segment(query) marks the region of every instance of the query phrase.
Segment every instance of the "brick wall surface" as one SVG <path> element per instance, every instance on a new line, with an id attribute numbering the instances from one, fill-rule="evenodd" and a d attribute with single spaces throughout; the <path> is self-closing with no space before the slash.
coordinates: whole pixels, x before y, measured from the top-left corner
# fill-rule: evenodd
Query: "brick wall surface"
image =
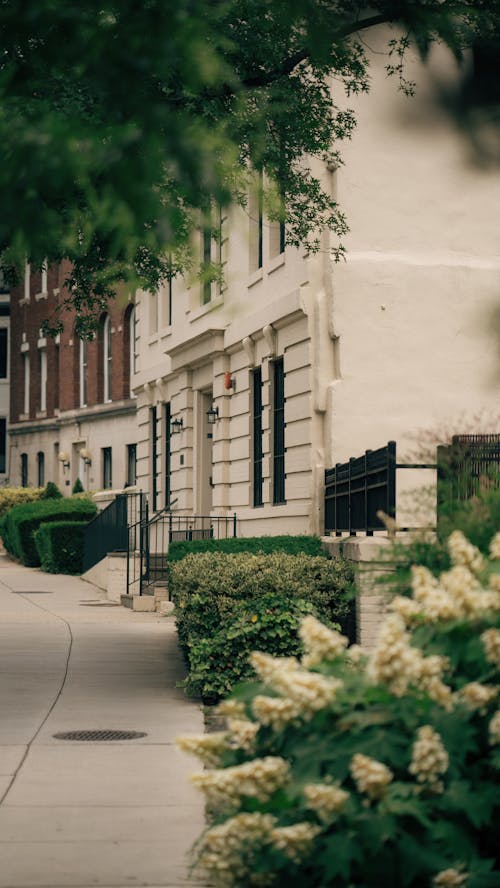
<path id="1" fill-rule="evenodd" d="M 24 281 L 11 291 L 11 342 L 10 357 L 11 391 L 10 415 L 12 423 L 18 423 L 21 416 L 32 421 L 39 417 L 41 388 L 39 348 L 40 328 L 46 318 L 57 319 L 57 305 L 67 294 L 63 286 L 68 267 L 64 265 L 48 268 L 48 298 L 35 298 L 41 289 L 41 272 L 32 272 L 30 279 L 30 302 L 25 301 Z M 64 327 L 59 343 L 49 336 L 46 341 L 47 365 L 47 418 L 53 417 L 57 409 L 64 411 L 80 408 L 79 373 L 79 340 L 74 333 L 74 314 L 65 310 L 62 316 Z M 130 391 L 129 374 L 130 335 L 128 321 L 132 305 L 126 300 L 118 296 L 109 306 L 112 332 L 112 401 L 127 399 Z M 103 402 L 103 351 L 102 332 L 98 330 L 95 339 L 87 344 L 87 406 L 91 407 Z M 23 343 L 30 357 L 30 406 L 29 417 L 24 417 L 24 384 Z"/>

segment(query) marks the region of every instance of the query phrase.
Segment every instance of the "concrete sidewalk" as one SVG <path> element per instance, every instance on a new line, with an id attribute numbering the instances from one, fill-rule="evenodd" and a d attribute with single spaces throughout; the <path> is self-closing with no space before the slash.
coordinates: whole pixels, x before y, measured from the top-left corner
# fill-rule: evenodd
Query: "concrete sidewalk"
<path id="1" fill-rule="evenodd" d="M 175 683 L 184 676 L 172 618 L 134 612 L 109 603 L 101 591 L 76 577 L 54 576 L 19 566 L 0 554 L 0 888 L 125 888 L 130 885 L 172 888 L 189 885 L 186 854 L 203 827 L 203 801 L 186 779 L 199 766 L 176 749 L 175 739 L 179 734 L 203 732 L 201 708 L 188 701 Z M 141 739 L 106 742 L 57 740 L 54 733 L 106 729 L 145 732 Z"/>

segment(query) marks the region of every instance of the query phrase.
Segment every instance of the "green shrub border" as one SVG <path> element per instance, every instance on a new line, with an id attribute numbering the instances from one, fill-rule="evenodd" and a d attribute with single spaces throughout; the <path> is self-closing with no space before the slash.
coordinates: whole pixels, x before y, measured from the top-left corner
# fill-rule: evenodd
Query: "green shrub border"
<path id="1" fill-rule="evenodd" d="M 52 573 L 75 574 L 82 574 L 83 568 L 84 533 L 89 521 L 55 521 L 42 523 L 34 533 L 35 543 L 42 570 Z"/>
<path id="2" fill-rule="evenodd" d="M 88 500 L 80 499 L 76 500 L 68 499 L 55 500 L 51 499 L 22 504 L 14 507 L 6 514 L 0 525 L 0 531 L 6 550 L 26 566 L 39 566 L 40 562 L 34 539 L 34 533 L 42 523 L 64 520 L 70 522 L 86 520 L 90 521 L 95 515 L 97 511 L 96 505 Z"/>
<path id="3" fill-rule="evenodd" d="M 254 553 L 270 553 L 280 551 L 290 554 L 306 554 L 314 557 L 318 556 L 329 557 L 318 536 L 296 535 L 280 535 L 274 536 L 240 537 L 218 540 L 214 539 L 170 542 L 168 552 L 168 561 L 174 563 L 189 555 L 207 552 L 220 552 L 228 554 L 243 552 Z"/>

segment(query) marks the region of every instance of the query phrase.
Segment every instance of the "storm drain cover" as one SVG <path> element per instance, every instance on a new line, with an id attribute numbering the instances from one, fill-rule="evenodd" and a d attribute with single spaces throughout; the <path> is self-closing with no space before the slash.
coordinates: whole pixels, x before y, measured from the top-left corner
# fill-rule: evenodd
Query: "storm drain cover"
<path id="1" fill-rule="evenodd" d="M 137 739 L 147 736 L 146 732 L 129 731 L 109 729 L 105 730 L 89 730 L 71 731 L 53 734 L 53 738 L 72 741 L 117 741 Z"/>
<path id="2" fill-rule="evenodd" d="M 41 594 L 53 594 L 53 590 L 36 590 L 32 589 L 30 590 L 10 590 L 12 591 L 16 594 L 24 595 Z"/>

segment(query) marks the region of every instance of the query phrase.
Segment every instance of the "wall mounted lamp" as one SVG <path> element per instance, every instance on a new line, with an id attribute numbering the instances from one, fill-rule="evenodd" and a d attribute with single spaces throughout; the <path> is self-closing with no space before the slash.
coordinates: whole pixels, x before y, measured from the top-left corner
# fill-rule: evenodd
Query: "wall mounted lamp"
<path id="1" fill-rule="evenodd" d="M 90 466 L 92 462 L 92 456 L 91 452 L 87 449 L 86 448 L 82 448 L 79 452 L 79 456 L 83 459 L 85 466 Z"/>
<path id="2" fill-rule="evenodd" d="M 206 412 L 208 424 L 212 425 L 216 423 L 219 418 L 219 412 L 218 407 L 213 406 Z"/>
<path id="3" fill-rule="evenodd" d="M 64 452 L 60 451 L 58 455 L 58 460 L 61 462 L 64 469 L 68 469 L 70 466 L 70 460 L 68 452 Z"/>
<path id="4" fill-rule="evenodd" d="M 171 419 L 170 426 L 171 434 L 175 434 L 180 433 L 183 427 L 183 421 L 182 417 L 178 418 Z"/>

